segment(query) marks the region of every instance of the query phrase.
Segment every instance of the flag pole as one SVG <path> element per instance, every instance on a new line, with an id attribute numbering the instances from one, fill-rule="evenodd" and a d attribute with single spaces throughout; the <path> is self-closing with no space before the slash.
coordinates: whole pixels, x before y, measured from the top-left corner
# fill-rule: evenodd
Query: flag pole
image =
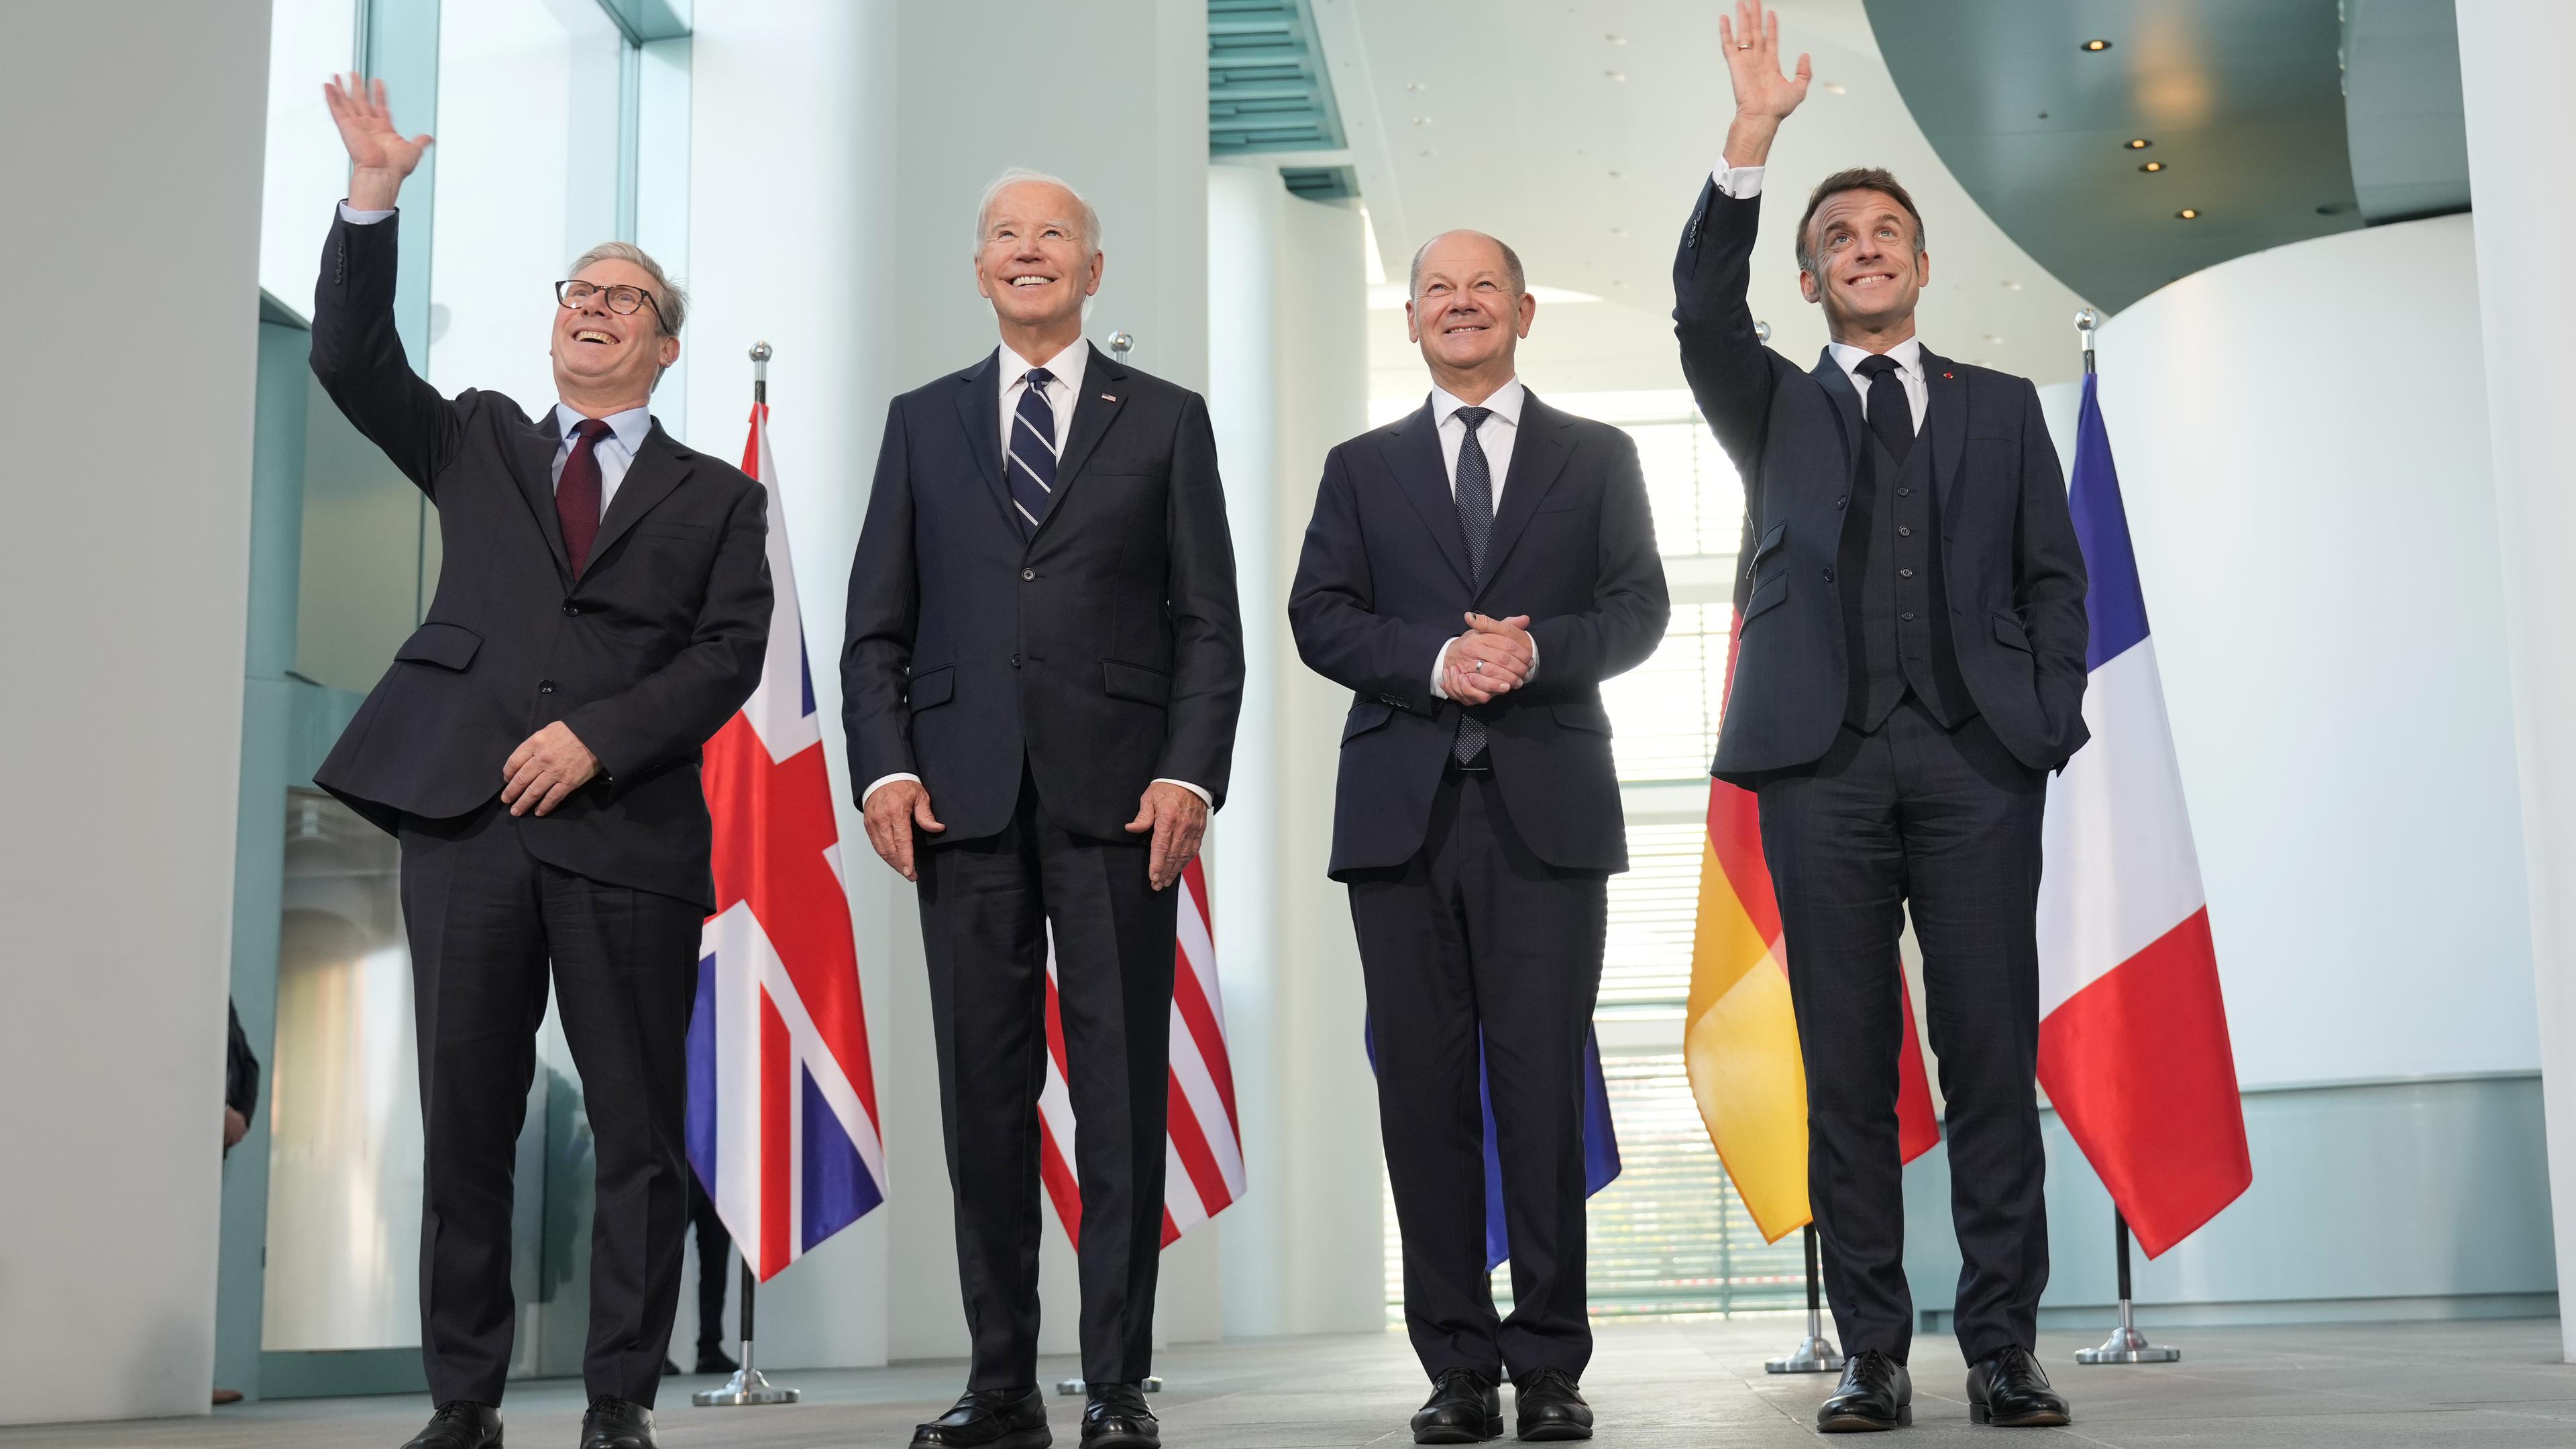
<path id="1" fill-rule="evenodd" d="M 2113 1332 L 2099 1347 L 2077 1351 L 2075 1359 L 2081 1365 L 2171 1362 L 2181 1359 L 2179 1348 L 2153 1345 L 2135 1328 L 2132 1289 L 2131 1236 L 2124 1215 L 2115 1207 L 2114 1215 L 2118 1316 Z M 2081 342 L 2084 373 L 2089 378 L 2097 374 L 2095 335 L 2101 319 L 2093 308 L 2080 309 L 2074 320 Z"/>
<path id="2" fill-rule="evenodd" d="M 1811 1220 L 1803 1229 L 1807 1300 L 1807 1324 L 1805 1337 L 1787 1356 L 1767 1360 L 1766 1370 L 1773 1374 L 1838 1372 L 1844 1365 L 1844 1359 L 1832 1342 L 1823 1337 L 1818 1232 Z"/>
<path id="3" fill-rule="evenodd" d="M 798 1403 L 802 1391 L 773 1385 L 756 1366 L 755 1298 L 758 1281 L 747 1255 L 742 1262 L 740 1281 L 739 1333 L 741 1345 L 740 1367 L 721 1388 L 692 1393 L 692 1404 L 703 1407 L 735 1407 Z M 755 406 L 766 403 L 766 368 L 774 350 L 766 341 L 757 342 L 748 352 L 753 368 Z M 700 1264 L 701 1275 L 708 1270 Z"/>

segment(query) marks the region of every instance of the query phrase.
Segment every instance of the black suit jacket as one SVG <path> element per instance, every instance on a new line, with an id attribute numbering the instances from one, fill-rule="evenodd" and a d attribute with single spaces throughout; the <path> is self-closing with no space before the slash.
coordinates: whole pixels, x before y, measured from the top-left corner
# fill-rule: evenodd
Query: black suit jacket
<path id="1" fill-rule="evenodd" d="M 1483 587 L 1473 586 L 1458 514 L 1430 407 L 1344 443 L 1329 453 L 1288 608 L 1293 634 L 1308 667 L 1356 691 L 1342 737 L 1330 874 L 1401 865 L 1419 851 L 1464 705 L 1432 694 L 1432 663 L 1471 609 L 1496 617 L 1529 614 L 1540 667 L 1534 681 L 1483 706 L 1496 783 L 1515 827 L 1538 858 L 1561 869 L 1625 870 L 1625 829 L 1599 683 L 1642 662 L 1660 641 L 1670 612 L 1637 450 L 1624 431 L 1549 408 L 1533 394 L 1526 398 L 1490 538 Z"/>
<path id="2" fill-rule="evenodd" d="M 1848 702 L 1846 640 L 1833 572 L 1865 427 L 1860 395 L 1828 352 L 1812 371 L 1801 369 L 1759 343 L 1745 298 L 1761 200 L 1731 198 L 1705 184 L 1675 263 L 1676 321 L 1684 372 L 1704 415 L 1745 481 L 1746 515 L 1737 592 L 1740 641 L 1713 773 L 1741 785 L 1822 757 L 1842 724 Z M 1973 702 L 2009 751 L 2033 768 L 2059 768 L 2089 736 L 2081 715 L 2087 635 L 2086 574 L 2057 457 L 2033 385 L 2025 379 L 1937 357 L 1925 350 L 1929 403 L 1919 446 L 1932 448 L 1943 574 L 1959 668 Z"/>
<path id="3" fill-rule="evenodd" d="M 470 813 L 498 795 L 505 759 L 536 730 L 560 720 L 599 758 L 602 773 L 543 817 L 521 818 L 530 854 L 583 876 L 714 906 L 709 819 L 698 774 L 699 750 L 758 684 L 772 608 L 764 489 L 728 464 L 677 445 L 656 423 L 610 501 L 581 580 L 573 581 L 555 508 L 551 465 L 561 442 L 549 408 L 534 422 L 507 396 L 471 389 L 447 400 L 409 368 L 394 326 L 397 218 L 367 226 L 335 222 L 325 251 L 314 316 L 311 366 L 340 409 L 436 504 L 444 559 L 425 623 L 405 642 L 316 775 L 316 782 L 389 831 L 403 814 L 442 819 Z"/>
<path id="4" fill-rule="evenodd" d="M 891 773 L 919 775 L 950 842 L 994 835 L 1011 823 L 1025 764 L 1052 819 L 1074 833 L 1120 841 L 1152 779 L 1180 779 L 1224 799 L 1245 671 L 1231 544 L 1211 425 L 1201 396 L 1091 350 L 1069 424 L 1053 502 L 1033 538 L 1023 539 L 1002 470 L 997 353 L 893 401 L 850 581 L 843 662 L 844 718 L 855 791 Z"/>

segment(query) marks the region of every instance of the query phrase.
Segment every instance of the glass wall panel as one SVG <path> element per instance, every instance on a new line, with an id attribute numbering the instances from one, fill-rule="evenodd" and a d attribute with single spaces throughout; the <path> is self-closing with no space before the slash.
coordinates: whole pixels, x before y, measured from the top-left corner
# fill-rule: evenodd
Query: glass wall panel
<path id="1" fill-rule="evenodd" d="M 432 257 L 429 379 L 444 394 L 474 387 L 503 391 L 533 415 L 551 407 L 555 393 L 547 348 L 554 307 L 551 287 L 581 250 L 616 235 L 622 38 L 594 0 L 441 0 L 437 215 Z"/>
<path id="2" fill-rule="evenodd" d="M 321 97 L 325 79 L 352 68 L 357 34 L 357 0 L 273 0 L 259 271 L 259 286 L 309 319 L 319 257 L 335 203 L 346 193 L 347 156 Z"/>

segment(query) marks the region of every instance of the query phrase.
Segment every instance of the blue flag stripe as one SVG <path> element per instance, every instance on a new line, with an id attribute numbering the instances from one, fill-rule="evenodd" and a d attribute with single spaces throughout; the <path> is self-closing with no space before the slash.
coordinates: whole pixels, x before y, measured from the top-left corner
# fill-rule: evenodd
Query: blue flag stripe
<path id="1" fill-rule="evenodd" d="M 2087 671 L 2092 672 L 2149 636 L 2148 621 L 2125 509 L 2097 396 L 2098 376 L 2088 374 L 2084 381 L 2069 501 L 2072 518 L 2089 574 Z"/>

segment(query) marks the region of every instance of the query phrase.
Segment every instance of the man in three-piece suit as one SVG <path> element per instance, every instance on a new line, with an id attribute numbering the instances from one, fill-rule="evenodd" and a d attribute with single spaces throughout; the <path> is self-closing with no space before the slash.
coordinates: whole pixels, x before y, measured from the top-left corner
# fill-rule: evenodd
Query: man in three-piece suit
<path id="1" fill-rule="evenodd" d="M 1522 1439 L 1588 1439 L 1592 1416 L 1577 1386 L 1592 1349 L 1586 1313 L 1583 1051 L 1603 966 L 1607 875 L 1626 869 L 1625 832 L 1600 682 L 1644 661 L 1660 639 L 1670 611 L 1636 448 L 1623 431 L 1550 409 L 1516 380 L 1514 352 L 1536 313 L 1516 254 L 1490 236 L 1458 231 L 1432 238 L 1414 258 L 1406 316 L 1435 383 L 1426 406 L 1329 454 L 1288 609 L 1305 663 L 1356 694 L 1343 730 L 1330 875 L 1348 885 L 1373 1023 L 1382 1135 L 1403 1240 L 1408 1331 L 1435 1391 L 1412 1422 L 1416 1443 L 1472 1443 L 1501 1433 L 1498 1380 L 1510 1374 Z M 1486 1274 L 1480 1047 L 1497 1128 L 1516 1308 L 1498 1321 Z"/>
<path id="2" fill-rule="evenodd" d="M 851 577 L 842 672 L 850 759 L 872 847 L 918 888 L 971 1360 L 968 1390 L 946 1416 L 919 1427 L 913 1445 L 1025 1448 L 1050 1442 L 1037 1376 L 1039 1092 L 1045 1077 L 1046 960 L 1052 931 L 1080 1180 L 1084 1446 L 1112 1449 L 1156 1444 L 1159 1429 L 1144 1400 L 1165 1196 L 1168 1054 L 1178 881 L 1226 787 L 1245 670 L 1231 548 L 1209 414 L 1200 396 L 1095 352 L 1082 337 L 1082 306 L 1103 275 L 1097 216 L 1056 179 L 1015 171 L 989 187 L 978 210 L 974 274 L 998 321 L 1002 344 L 977 364 L 894 400 Z"/>
<path id="3" fill-rule="evenodd" d="M 1777 891 L 1809 1100 L 1809 1188 L 1847 1372 L 1818 1415 L 1823 1431 L 1888 1429 L 1910 1420 L 1909 1335 L 1896 1107 L 1901 1022 L 1897 937 L 1907 908 L 1922 949 L 1928 1025 L 1944 1091 L 1955 1225 L 1964 1262 L 1955 1309 L 1973 1417 L 2003 1425 L 2064 1425 L 2069 1411 L 2031 1357 L 2036 1306 L 2048 1274 L 2036 1086 L 2036 919 L 2045 777 L 2085 742 L 2086 577 L 2055 452 L 2029 381 L 1934 356 L 1915 338 L 1915 301 L 1930 269 L 1921 218 L 1901 184 L 1877 169 L 1840 172 L 1815 189 L 1794 238 L 1804 296 L 1822 306 L 1833 344 L 1812 370 L 1801 370 L 1758 342 L 1746 298 L 1765 161 L 1778 125 L 1806 95 L 1809 65 L 1783 75 L 1775 19 L 1745 0 L 1732 26 L 1721 20 L 1737 106 L 1721 162 L 1694 208 L 1675 263 L 1676 322 L 1687 380 L 1746 484 L 1739 652 L 1713 773 L 1757 792 L 1765 855 Z"/>
<path id="4" fill-rule="evenodd" d="M 349 191 L 325 249 L 314 314 L 311 365 L 336 404 L 437 506 L 445 559 L 429 609 L 314 778 L 400 840 L 402 903 L 412 951 L 425 1149 L 421 1344 L 436 1414 L 409 1449 L 496 1449 L 515 1316 L 510 1281 L 513 1163 L 550 979 L 585 1090 L 597 1168 L 583 1449 L 645 1449 L 681 1276 L 688 1203 L 684 1154 L 685 1045 L 702 919 L 715 905 L 698 751 L 758 683 L 771 613 L 764 491 L 734 468 L 679 446 L 646 411 L 654 382 L 677 356 L 684 301 L 644 253 L 617 243 L 594 249 L 558 287 L 551 348 L 559 401 L 532 422 L 511 398 L 473 389 L 447 400 L 411 370 L 395 330 L 397 192 L 430 140 L 394 131 L 379 82 L 370 94 L 352 77 L 325 90 L 352 162 Z"/>

